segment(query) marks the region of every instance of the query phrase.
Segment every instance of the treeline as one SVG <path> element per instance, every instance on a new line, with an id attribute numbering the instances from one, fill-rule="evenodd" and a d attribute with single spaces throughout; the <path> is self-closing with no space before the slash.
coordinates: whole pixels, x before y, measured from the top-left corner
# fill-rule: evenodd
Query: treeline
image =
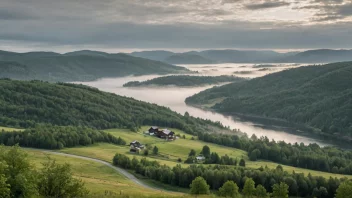
<path id="1" fill-rule="evenodd" d="M 173 75 L 169 76 L 166 76 L 154 78 L 153 79 L 140 82 L 138 81 L 132 81 L 128 82 L 123 85 L 125 87 L 132 87 L 147 86 L 152 85 L 165 86 L 169 86 L 169 85 L 185 87 L 188 86 L 199 86 L 204 85 L 217 84 L 227 82 L 236 82 L 243 81 L 246 79 L 235 76 L 224 75 L 220 76 L 200 76 L 180 75 Z"/>
<path id="2" fill-rule="evenodd" d="M 204 160 L 198 161 L 196 157 L 196 151 L 193 149 L 192 148 L 188 156 L 188 158 L 184 162 L 189 164 L 202 162 L 205 164 L 212 164 L 231 165 L 237 165 L 237 159 L 232 158 L 230 157 L 226 154 L 223 156 L 219 156 L 219 154 L 215 152 L 211 152 L 210 147 L 206 145 L 204 146 L 203 146 L 202 150 L 198 156 L 202 156 L 206 159 Z M 245 162 L 242 158 L 239 165 L 241 166 L 245 166 Z"/>
<path id="3" fill-rule="evenodd" d="M 221 124 L 188 116 L 184 116 L 172 111 L 167 108 L 110 93 L 102 92 L 97 89 L 82 85 L 69 84 L 63 83 L 54 84 L 38 81 L 28 81 L 30 82 L 2 79 L 0 82 L 0 125 L 18 128 L 26 128 L 35 127 L 36 124 L 49 124 L 61 126 L 83 126 L 97 129 L 120 128 L 126 128 L 135 131 L 143 125 L 154 125 L 180 129 L 191 134 L 195 134 L 200 131 L 210 130 L 208 126 L 222 127 Z"/>
<path id="4" fill-rule="evenodd" d="M 133 170 L 137 173 L 154 180 L 167 184 L 188 188 L 193 180 L 197 177 L 203 177 L 211 189 L 218 190 L 226 181 L 234 181 L 240 189 L 244 188 L 247 178 L 252 178 L 256 185 L 262 185 L 268 193 L 273 191 L 272 187 L 276 184 L 283 182 L 289 186 L 289 195 L 294 196 L 302 196 L 300 197 L 315 196 L 321 198 L 334 197 L 335 193 L 341 182 L 345 181 L 347 179 L 342 179 L 332 178 L 326 179 L 320 176 L 316 177 L 308 175 L 294 173 L 290 174 L 283 170 L 281 166 L 279 166 L 275 169 L 264 168 L 252 169 L 240 167 L 216 165 L 212 166 L 196 165 L 191 165 L 188 167 L 182 167 L 178 165 L 172 168 L 165 165 L 161 165 L 155 161 L 149 161 L 144 158 L 140 160 L 133 158 L 132 160 L 123 154 L 116 154 L 113 159 L 113 164 L 124 168 Z"/>
<path id="5" fill-rule="evenodd" d="M 101 131 L 92 129 L 85 127 L 61 126 L 43 125 L 39 125 L 34 128 L 28 129 L 22 131 L 18 131 L 10 132 L 0 131 L 0 144 L 8 146 L 12 146 L 18 144 L 24 147 L 29 147 L 47 149 L 61 149 L 67 147 L 81 146 L 85 146 L 93 144 L 99 142 L 103 142 L 115 144 L 120 145 L 126 145 L 126 141 L 119 137 L 118 138 L 108 133 Z"/>
<path id="6" fill-rule="evenodd" d="M 282 164 L 308 169 L 341 174 L 352 174 L 352 151 L 339 149 L 332 147 L 321 147 L 316 144 L 305 145 L 302 143 L 289 144 L 281 141 L 279 142 L 271 141 L 266 137 L 257 138 L 256 136 L 252 136 L 250 139 L 245 136 L 240 137 L 236 135 L 227 135 L 203 133 L 198 133 L 198 139 L 203 141 L 236 148 L 247 151 L 250 159 L 254 161 L 258 159 L 268 160 Z"/>
<path id="7" fill-rule="evenodd" d="M 318 133 L 326 134 L 330 137 L 351 141 L 352 133 L 352 113 L 351 115 L 352 104 L 351 100 L 352 96 L 352 62 L 342 62 L 329 64 L 322 66 L 309 66 L 292 69 L 272 74 L 246 81 L 222 86 L 209 89 L 186 99 L 187 104 L 194 104 L 198 105 L 207 104 L 219 98 L 227 98 L 212 107 L 216 111 L 230 115 L 235 113 L 253 115 L 268 118 L 277 118 L 311 127 Z"/>

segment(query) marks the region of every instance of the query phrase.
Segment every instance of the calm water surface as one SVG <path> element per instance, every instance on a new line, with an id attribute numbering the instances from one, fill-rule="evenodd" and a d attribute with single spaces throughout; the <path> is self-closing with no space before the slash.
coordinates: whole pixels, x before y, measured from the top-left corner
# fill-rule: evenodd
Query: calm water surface
<path id="1" fill-rule="evenodd" d="M 282 140 L 289 143 L 300 143 L 302 142 L 306 144 L 312 143 L 316 143 L 322 146 L 330 145 L 329 143 L 319 139 L 289 133 L 293 129 L 261 125 L 250 122 L 244 121 L 220 114 L 188 106 L 184 102 L 186 98 L 199 92 L 212 87 L 211 86 L 184 88 L 174 87 L 159 87 L 127 88 L 123 87 L 123 84 L 130 81 L 141 81 L 157 77 L 160 75 L 149 75 L 145 76 L 116 78 L 105 78 L 90 82 L 76 82 L 98 88 L 103 91 L 110 92 L 120 95 L 134 98 L 140 100 L 168 107 L 172 110 L 182 114 L 186 112 L 195 117 L 198 117 L 215 121 L 220 121 L 223 125 L 228 126 L 232 129 L 239 129 L 243 132 L 245 132 L 250 136 L 254 134 L 259 137 L 262 136 L 266 136 L 270 139 L 278 141 Z M 290 68 L 296 67 L 302 65 L 286 64 L 281 64 L 275 67 L 271 67 L 265 70 L 259 71 L 258 65 L 254 69 L 253 64 L 215 64 L 211 65 L 182 65 L 194 71 L 198 71 L 200 73 L 194 75 L 211 75 L 215 76 L 220 75 L 230 75 L 234 72 L 239 76 L 251 78 L 263 76 L 269 73 L 275 72 Z M 241 72 L 242 71 L 252 71 L 250 72 Z"/>

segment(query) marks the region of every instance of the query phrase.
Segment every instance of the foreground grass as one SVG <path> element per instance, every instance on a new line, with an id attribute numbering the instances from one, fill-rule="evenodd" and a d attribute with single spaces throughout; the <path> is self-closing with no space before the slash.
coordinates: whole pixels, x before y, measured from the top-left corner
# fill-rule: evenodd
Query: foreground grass
<path id="1" fill-rule="evenodd" d="M 181 197 L 188 196 L 187 194 L 168 192 L 161 191 L 144 188 L 134 183 L 123 176 L 111 168 L 97 162 L 65 156 L 61 156 L 52 154 L 48 154 L 40 151 L 31 151 L 25 151 L 29 154 L 29 158 L 35 167 L 39 168 L 43 165 L 41 164 L 46 161 L 48 157 L 55 159 L 59 163 L 68 163 L 72 166 L 73 175 L 78 178 L 85 182 L 85 185 L 90 192 L 90 197 L 117 197 L 121 196 L 140 197 Z"/>

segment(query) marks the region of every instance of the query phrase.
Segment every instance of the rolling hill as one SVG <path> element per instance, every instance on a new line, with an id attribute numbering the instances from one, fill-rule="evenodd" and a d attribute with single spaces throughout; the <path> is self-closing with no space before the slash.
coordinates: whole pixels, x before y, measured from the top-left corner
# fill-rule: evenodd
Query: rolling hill
<path id="1" fill-rule="evenodd" d="M 222 113 L 231 115 L 240 114 L 282 119 L 294 123 L 305 124 L 327 134 L 352 138 L 352 62 L 343 62 L 317 66 L 310 66 L 287 70 L 247 81 L 235 83 L 209 89 L 186 99 L 186 104 L 197 105 L 210 105 L 212 109 Z"/>
<path id="2" fill-rule="evenodd" d="M 352 61 L 352 50 L 338 50 L 324 49 L 321 49 L 317 50 L 310 50 L 303 52 L 281 59 L 277 60 L 280 62 L 280 61 L 285 62 L 306 63 L 328 63 L 335 62 L 348 61 Z"/>
<path id="3" fill-rule="evenodd" d="M 41 52 L 19 53 L 0 51 L 0 71 L 5 71 L 0 74 L 0 77 L 21 80 L 28 80 L 35 79 L 55 82 L 60 81 L 66 82 L 71 81 L 88 81 L 106 77 L 119 77 L 131 75 L 158 74 L 181 73 L 185 73 L 189 71 L 187 69 L 156 61 L 130 56 L 126 54 L 110 54 L 102 52 L 84 50 L 82 51 L 72 52 L 64 54 L 59 54 L 51 52 Z"/>
<path id="4" fill-rule="evenodd" d="M 164 61 L 170 56 L 174 55 L 175 53 L 170 51 L 156 50 L 152 51 L 147 51 L 133 52 L 129 54 L 132 56 L 139 57 L 148 59 L 153 60 L 160 61 Z"/>
<path id="5" fill-rule="evenodd" d="M 0 80 L 0 126 L 6 126 L 20 128 L 27 128 L 34 127 L 38 124 L 50 124 L 60 126 L 82 126 L 97 129 L 120 128 L 127 128 L 132 130 L 136 130 L 143 125 L 154 125 L 178 128 L 184 130 L 189 133 L 195 133 L 199 131 L 208 131 L 207 126 L 212 126 L 216 128 L 221 125 L 207 121 L 188 116 L 184 116 L 174 112 L 167 108 L 125 97 L 119 96 L 114 94 L 102 92 L 97 89 L 86 86 L 80 85 L 60 83 L 54 84 L 38 81 L 20 81 L 5 79 Z"/>

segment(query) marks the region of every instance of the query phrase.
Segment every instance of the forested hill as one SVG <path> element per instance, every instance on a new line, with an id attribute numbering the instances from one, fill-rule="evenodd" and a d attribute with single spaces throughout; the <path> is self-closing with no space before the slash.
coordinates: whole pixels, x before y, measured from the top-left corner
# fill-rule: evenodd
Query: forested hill
<path id="1" fill-rule="evenodd" d="M 317 66 L 308 66 L 284 71 L 272 74 L 262 77 L 238 83 L 234 83 L 206 90 L 189 98 L 185 99 L 188 104 L 199 105 L 216 103 L 213 101 L 221 101 L 211 107 L 216 111 L 228 114 L 234 114 L 234 113 L 284 119 L 291 122 L 305 124 L 318 129 L 325 133 L 332 134 L 341 134 L 352 138 L 352 62 L 343 62 Z"/>
<path id="2" fill-rule="evenodd" d="M 138 81 L 132 81 L 127 83 L 122 86 L 127 87 L 132 87 L 149 86 L 153 85 L 160 86 L 178 86 L 182 87 L 197 86 L 216 84 L 227 82 L 239 82 L 244 80 L 246 79 L 234 76 L 225 76 L 227 75 L 219 76 L 201 76 L 179 75 L 173 75 L 171 76 L 166 76 L 160 77 L 145 81 L 140 82 Z"/>
<path id="3" fill-rule="evenodd" d="M 184 116 L 176 113 L 167 108 L 125 97 L 120 96 L 110 93 L 102 92 L 97 89 L 81 85 L 59 83 L 55 84 L 37 81 L 21 81 L 2 79 L 0 82 L 0 126 L 7 126 L 25 128 L 33 127 L 37 124 L 49 124 L 61 126 L 81 126 L 99 129 L 118 128 L 127 128 L 135 130 L 142 125 L 154 125 L 180 129 L 190 133 L 195 133 L 201 131 L 208 131 L 207 126 L 221 126 L 212 122 L 198 119 L 188 116 Z"/>
<path id="4" fill-rule="evenodd" d="M 130 75 L 159 74 L 182 73 L 188 72 L 187 69 L 156 61 L 130 56 L 126 54 L 110 54 L 102 52 L 84 50 L 65 54 L 61 54 L 50 52 L 41 52 L 19 53 L 0 51 L 0 78 L 8 78 L 20 80 L 32 80 L 34 79 L 55 82 L 59 81 L 63 82 L 76 81 L 89 81 L 104 77 L 120 77 Z"/>

